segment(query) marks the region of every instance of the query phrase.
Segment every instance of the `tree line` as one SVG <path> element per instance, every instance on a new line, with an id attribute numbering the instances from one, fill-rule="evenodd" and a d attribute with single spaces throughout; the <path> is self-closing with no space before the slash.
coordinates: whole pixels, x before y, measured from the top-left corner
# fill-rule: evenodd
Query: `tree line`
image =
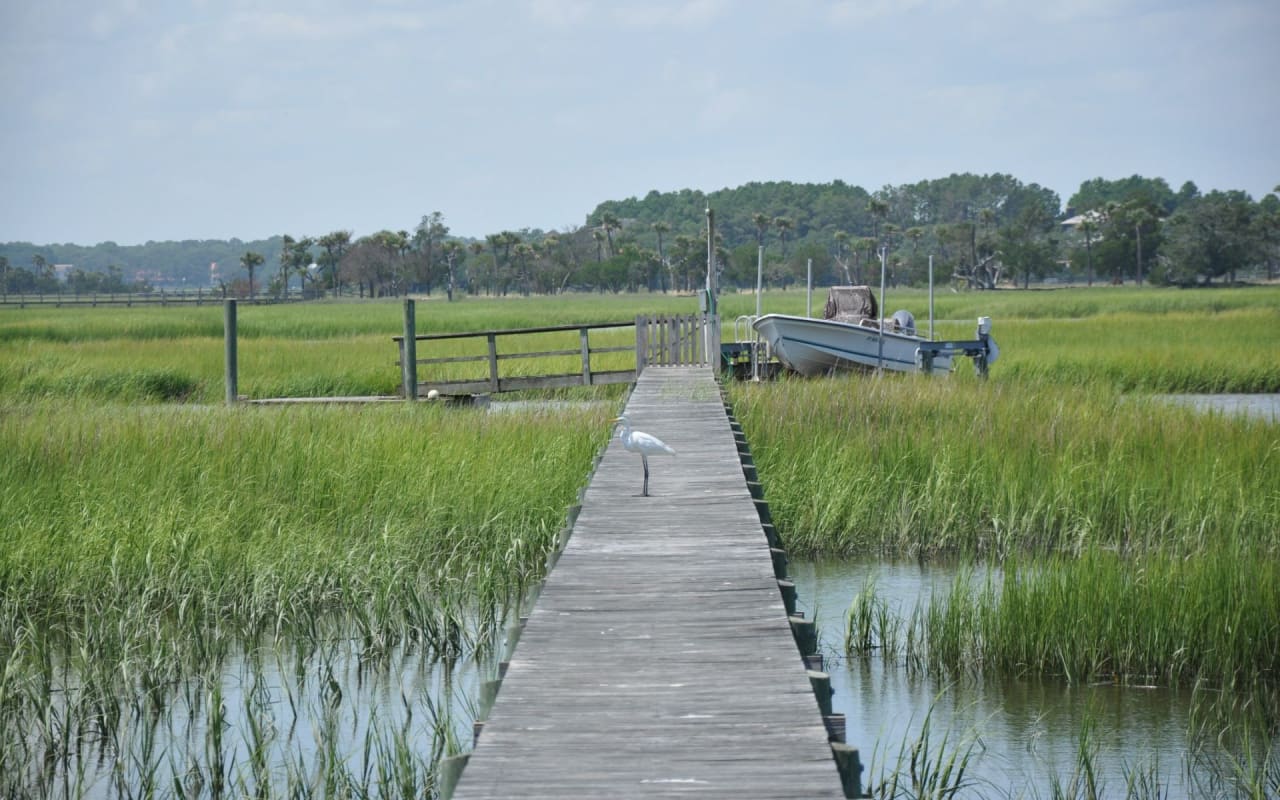
<path id="1" fill-rule="evenodd" d="M 701 285 L 707 268 L 706 208 L 716 214 L 716 260 L 722 286 L 754 287 L 761 252 L 768 285 L 785 288 L 803 281 L 811 266 L 817 283 L 876 283 L 882 260 L 894 285 L 925 283 L 931 255 L 937 277 L 977 289 L 1050 280 L 1083 282 L 1189 284 L 1239 280 L 1242 276 L 1276 278 L 1280 265 L 1280 189 L 1256 201 L 1240 190 L 1203 193 L 1189 180 L 1175 192 L 1163 178 L 1094 179 L 1084 182 L 1064 206 L 1055 191 L 1002 174 L 963 174 L 869 191 L 837 180 L 827 184 L 764 182 L 706 193 L 688 189 L 599 204 L 580 226 L 560 231 L 500 231 L 477 239 L 452 236 L 442 211 L 424 215 L 413 229 L 382 230 L 359 238 L 346 229 L 315 236 L 284 235 L 259 242 L 149 243 L 132 250 L 108 242 L 90 249 L 67 245 L 38 248 L 22 242 L 0 245 L 5 291 L 124 289 L 126 273 L 161 251 L 179 262 L 168 271 L 207 287 L 209 264 L 219 261 L 222 291 L 230 296 L 346 294 L 368 296 L 441 293 L 451 300 L 460 295 L 548 294 L 565 291 L 689 291 Z M 68 283 L 51 286 L 50 263 L 82 257 Z"/>

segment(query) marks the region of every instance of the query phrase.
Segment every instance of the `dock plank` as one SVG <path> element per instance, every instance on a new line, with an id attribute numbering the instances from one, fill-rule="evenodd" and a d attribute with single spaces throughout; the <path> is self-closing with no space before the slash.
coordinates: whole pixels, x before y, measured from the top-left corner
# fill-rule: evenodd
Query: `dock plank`
<path id="1" fill-rule="evenodd" d="M 639 458 L 613 438 L 587 489 L 570 540 L 540 594 L 515 651 L 495 705 L 452 797 L 457 798 L 616 798 L 686 796 L 749 798 L 815 798 L 844 796 L 822 719 L 790 630 L 765 537 L 745 481 L 733 436 L 710 368 L 648 368 L 641 376 L 625 408 L 633 427 L 656 435 L 678 450 L 676 458 L 651 458 L 650 497 L 640 497 L 642 472 Z"/>

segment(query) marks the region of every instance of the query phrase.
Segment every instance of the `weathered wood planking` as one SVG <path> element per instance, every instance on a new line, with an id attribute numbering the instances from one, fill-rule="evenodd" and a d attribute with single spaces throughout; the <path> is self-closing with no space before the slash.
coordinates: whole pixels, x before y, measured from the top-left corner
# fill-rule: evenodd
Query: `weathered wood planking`
<path id="1" fill-rule="evenodd" d="M 497 699 L 453 798 L 616 798 L 696 795 L 739 798 L 803 798 L 844 797 L 816 700 L 791 634 L 761 524 L 746 485 L 730 427 L 710 368 L 651 368 L 644 370 L 625 409 L 634 427 L 659 437 L 679 451 L 676 458 L 651 457 L 650 497 L 641 497 L 641 461 L 613 438 L 587 490 L 571 539 L 543 588 L 513 656 Z"/>

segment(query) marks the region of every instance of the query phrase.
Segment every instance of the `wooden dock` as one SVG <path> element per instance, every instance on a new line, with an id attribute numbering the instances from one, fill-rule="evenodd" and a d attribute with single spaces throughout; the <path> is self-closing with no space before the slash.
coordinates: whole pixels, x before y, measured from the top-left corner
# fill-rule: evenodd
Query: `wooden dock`
<path id="1" fill-rule="evenodd" d="M 677 450 L 677 457 L 651 457 L 650 497 L 641 497 L 641 459 L 612 439 L 587 489 L 570 539 L 543 587 L 514 652 L 496 700 L 453 794 L 453 798 L 609 798 L 697 796 L 744 798 L 835 798 L 847 796 L 809 674 L 799 653 L 775 573 L 774 558 L 747 483 L 730 422 L 710 367 L 651 367 L 643 371 L 625 409 L 634 428 L 654 434 Z"/>

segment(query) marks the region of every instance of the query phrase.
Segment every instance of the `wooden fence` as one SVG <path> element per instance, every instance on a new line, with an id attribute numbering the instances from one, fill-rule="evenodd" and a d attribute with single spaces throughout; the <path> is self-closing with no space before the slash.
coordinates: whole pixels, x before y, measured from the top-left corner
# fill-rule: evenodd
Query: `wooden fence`
<path id="1" fill-rule="evenodd" d="M 704 314 L 685 316 L 640 316 L 633 322 L 598 323 L 436 334 L 416 334 L 414 300 L 405 300 L 405 334 L 392 338 L 398 345 L 403 395 L 411 400 L 435 391 L 444 396 L 497 393 L 512 391 L 634 382 L 645 366 L 682 366 L 713 365 L 719 357 L 720 339 L 718 317 L 709 318 Z M 504 375 L 504 364 L 520 359 L 579 356 L 580 368 L 572 372 L 546 375 Z M 577 332 L 575 347 L 531 352 L 514 348 L 500 353 L 498 340 L 531 335 Z M 487 351 L 481 355 L 445 356 L 417 358 L 418 345 L 449 340 L 484 339 Z M 471 378 L 447 380 L 419 376 L 419 368 L 468 363 L 485 363 L 487 375 Z M 635 328 L 635 345 L 594 346 L 591 341 L 591 332 Z M 599 354 L 635 352 L 635 366 L 627 369 L 602 369 L 593 358 Z"/>
<path id="2" fill-rule="evenodd" d="M 681 315 L 638 316 L 635 323 L 636 331 L 636 347 L 638 371 L 645 366 L 716 366 L 720 357 L 720 330 L 718 317 L 709 317 L 705 314 Z"/>
<path id="3" fill-rule="evenodd" d="M 0 295 L 0 306 L 15 306 L 22 308 L 29 306 L 79 307 L 116 306 L 153 306 L 221 304 L 228 299 L 220 290 L 197 290 L 191 291 L 167 292 L 162 290 L 150 293 L 36 294 L 14 293 Z M 279 298 L 270 296 L 259 296 L 252 299 L 242 297 L 240 302 L 259 305 L 302 302 L 300 297 Z"/>

